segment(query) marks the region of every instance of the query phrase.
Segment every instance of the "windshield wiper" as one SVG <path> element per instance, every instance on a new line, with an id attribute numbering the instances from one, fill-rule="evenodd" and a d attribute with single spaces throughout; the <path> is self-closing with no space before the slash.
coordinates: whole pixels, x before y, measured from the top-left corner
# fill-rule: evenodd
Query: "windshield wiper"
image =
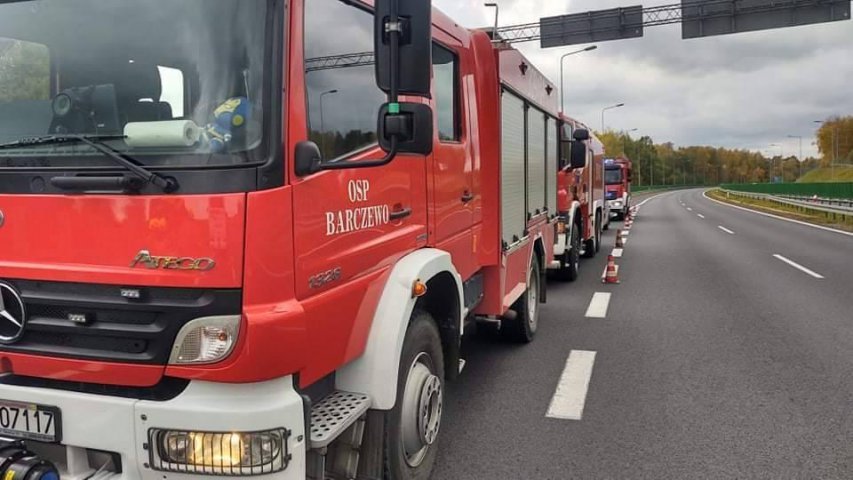
<path id="1" fill-rule="evenodd" d="M 104 186 L 108 183 L 123 189 L 137 191 L 142 189 L 147 182 L 160 188 L 166 193 L 173 193 L 180 187 L 174 178 L 168 178 L 147 169 L 134 159 L 113 149 L 103 142 L 106 141 L 127 138 L 123 135 L 98 135 L 64 134 L 62 135 L 50 135 L 26 138 L 13 142 L 0 145 L 0 150 L 31 147 L 31 146 L 70 143 L 82 143 L 95 149 L 134 174 L 136 178 L 123 177 L 118 179 L 110 177 L 57 177 L 51 180 L 56 187 L 70 189 L 87 188 L 91 185 Z"/>

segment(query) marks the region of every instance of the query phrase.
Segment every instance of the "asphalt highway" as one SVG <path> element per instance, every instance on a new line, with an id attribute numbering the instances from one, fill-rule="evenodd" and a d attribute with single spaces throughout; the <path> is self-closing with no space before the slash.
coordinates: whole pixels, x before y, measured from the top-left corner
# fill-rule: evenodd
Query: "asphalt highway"
<path id="1" fill-rule="evenodd" d="M 482 334 L 468 337 L 462 350 L 468 365 L 459 379 L 448 385 L 439 456 L 433 479 L 692 479 L 696 478 L 853 479 L 853 237 L 756 214 L 716 203 L 704 197 L 700 189 L 665 193 L 650 199 L 641 208 L 619 262 L 621 285 L 602 285 L 600 277 L 615 240 L 614 224 L 598 257 L 582 264 L 581 278 L 575 283 L 549 282 L 548 304 L 542 306 L 538 336 L 532 344 L 519 347 Z"/>

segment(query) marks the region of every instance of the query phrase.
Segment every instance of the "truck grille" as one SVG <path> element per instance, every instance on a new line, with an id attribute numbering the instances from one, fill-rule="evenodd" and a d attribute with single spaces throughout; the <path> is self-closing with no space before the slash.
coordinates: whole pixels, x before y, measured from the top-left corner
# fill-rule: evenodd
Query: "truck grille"
<path id="1" fill-rule="evenodd" d="M 139 299 L 124 298 L 121 293 L 124 287 L 116 286 L 16 280 L 4 280 L 20 292 L 27 311 L 27 322 L 24 336 L 14 344 L 0 346 L 0 351 L 4 351 L 58 357 L 141 364 L 166 364 L 178 331 L 188 322 L 199 317 L 236 314 L 241 311 L 241 290 L 221 290 L 133 287 L 129 288 L 139 291 Z"/>

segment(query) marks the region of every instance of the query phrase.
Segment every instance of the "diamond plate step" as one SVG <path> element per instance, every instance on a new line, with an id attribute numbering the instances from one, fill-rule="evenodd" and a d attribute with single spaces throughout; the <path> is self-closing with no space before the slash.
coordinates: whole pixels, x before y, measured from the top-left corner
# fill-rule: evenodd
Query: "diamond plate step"
<path id="1" fill-rule="evenodd" d="M 373 402 L 368 395 L 356 393 L 337 391 L 328 396 L 312 407 L 311 418 L 310 446 L 315 449 L 327 447 L 331 443 L 367 412 Z"/>

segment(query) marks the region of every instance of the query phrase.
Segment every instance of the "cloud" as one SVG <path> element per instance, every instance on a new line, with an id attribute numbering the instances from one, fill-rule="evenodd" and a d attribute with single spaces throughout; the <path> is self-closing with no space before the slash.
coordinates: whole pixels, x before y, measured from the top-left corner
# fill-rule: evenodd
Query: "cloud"
<path id="1" fill-rule="evenodd" d="M 569 114 L 599 129 L 602 107 L 624 101 L 627 107 L 607 112 L 607 127 L 619 129 L 639 129 L 638 134 L 651 136 L 658 142 L 671 141 L 679 145 L 709 145 L 764 150 L 772 143 L 782 143 L 787 154 L 798 153 L 798 141 L 787 135 L 803 135 L 805 155 L 817 153 L 811 144 L 816 127 L 813 121 L 834 115 L 853 114 L 853 99 L 849 79 L 853 78 L 853 21 L 682 41 L 679 25 L 647 28 L 643 39 L 601 43 L 597 51 L 570 57 L 566 60 L 566 101 Z M 541 17 L 632 5 L 638 2 L 613 0 L 496 0 L 500 7 L 500 24 L 504 26 L 535 22 Z M 466 0 L 434 0 L 435 4 L 463 26 L 478 27 L 493 23 L 493 10 L 482 7 L 482 2 Z M 517 45 L 549 78 L 559 81 L 559 56 L 575 47 L 541 50 L 536 42 Z M 674 3 L 669 0 L 659 0 L 644 6 Z"/>

